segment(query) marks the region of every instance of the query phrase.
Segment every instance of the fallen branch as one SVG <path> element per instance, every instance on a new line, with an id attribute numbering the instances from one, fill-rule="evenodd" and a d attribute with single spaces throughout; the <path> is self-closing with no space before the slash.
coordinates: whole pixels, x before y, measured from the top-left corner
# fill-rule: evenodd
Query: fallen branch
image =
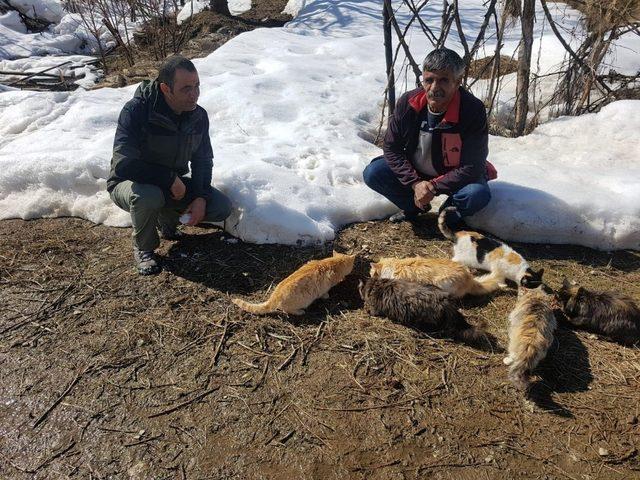
<path id="1" fill-rule="evenodd" d="M 60 64 L 43 70 L 36 73 L 33 73 L 24 78 L 9 84 L 8 85 L 8 86 L 12 86 L 16 84 L 37 76 L 54 69 L 58 68 L 67 64 L 72 63 L 71 61 L 67 61 Z"/>

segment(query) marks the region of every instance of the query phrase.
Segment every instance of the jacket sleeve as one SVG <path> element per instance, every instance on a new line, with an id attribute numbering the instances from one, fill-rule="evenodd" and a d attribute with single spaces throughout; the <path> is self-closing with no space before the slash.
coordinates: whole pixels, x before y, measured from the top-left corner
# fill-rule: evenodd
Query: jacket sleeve
<path id="1" fill-rule="evenodd" d="M 209 132 L 209 123 L 208 116 L 205 112 L 202 139 L 198 148 L 194 153 L 191 160 L 191 173 L 193 193 L 194 197 L 201 197 L 209 201 L 211 196 L 210 191 L 212 177 L 213 159 L 213 155 Z"/>
<path id="2" fill-rule="evenodd" d="M 144 120 L 143 106 L 140 102 L 130 101 L 123 108 L 120 114 L 116 131 L 114 142 L 112 161 L 112 169 L 117 177 L 135 182 L 156 185 L 168 192 L 177 175 L 170 168 L 145 162 L 141 157 L 141 144 L 143 137 L 142 124 Z"/>
<path id="3" fill-rule="evenodd" d="M 435 188 L 437 194 L 452 194 L 468 184 L 476 182 L 485 177 L 486 167 L 486 161 L 488 154 L 488 130 L 486 112 L 485 106 L 481 104 L 474 111 L 466 127 L 461 132 L 462 147 L 460 163 L 459 167 L 436 178 L 431 181 Z"/>
<path id="4" fill-rule="evenodd" d="M 408 132 L 408 126 L 405 118 L 408 108 L 408 95 L 405 94 L 398 100 L 395 112 L 389 119 L 389 124 L 384 139 L 383 147 L 384 157 L 390 168 L 398 178 L 403 185 L 411 185 L 421 180 L 419 175 L 407 157 L 406 149 Z"/>

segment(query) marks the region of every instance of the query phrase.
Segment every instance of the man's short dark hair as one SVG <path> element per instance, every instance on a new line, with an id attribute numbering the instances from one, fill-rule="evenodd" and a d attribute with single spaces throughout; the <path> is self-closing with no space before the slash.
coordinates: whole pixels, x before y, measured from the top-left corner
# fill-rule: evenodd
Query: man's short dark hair
<path id="1" fill-rule="evenodd" d="M 426 57 L 422 65 L 423 71 L 451 70 L 456 78 L 460 78 L 464 73 L 466 66 L 463 60 L 455 51 L 445 48 L 441 48 L 431 51 Z"/>
<path id="2" fill-rule="evenodd" d="M 173 90 L 175 78 L 175 73 L 177 69 L 182 69 L 191 72 L 195 72 L 197 71 L 193 63 L 188 59 L 180 55 L 174 55 L 168 58 L 160 65 L 157 81 L 160 83 L 165 83 Z"/>

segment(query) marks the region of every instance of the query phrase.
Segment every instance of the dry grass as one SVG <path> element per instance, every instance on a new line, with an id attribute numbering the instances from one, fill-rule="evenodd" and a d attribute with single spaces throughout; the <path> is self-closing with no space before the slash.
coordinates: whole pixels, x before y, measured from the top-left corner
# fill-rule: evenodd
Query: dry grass
<path id="1" fill-rule="evenodd" d="M 469 76 L 473 78 L 490 79 L 491 75 L 495 56 L 471 60 L 469 68 Z M 517 60 L 507 56 L 501 55 L 500 58 L 500 69 L 497 76 L 507 75 L 517 71 Z"/>
<path id="2" fill-rule="evenodd" d="M 327 256 L 331 250 L 228 243 L 220 231 L 190 229 L 191 236 L 179 244 L 164 242 L 161 249 L 168 271 L 152 278 L 138 278 L 131 266 L 129 229 L 113 229 L 74 219 L 0 222 L 0 358 L 4 375 L 0 386 L 2 429 L 0 467 L 11 478 L 91 477 L 96 478 L 412 478 L 536 478 L 543 474 L 550 478 L 631 478 L 639 472 L 640 350 L 621 347 L 586 333 L 562 329 L 547 360 L 541 365 L 535 404 L 527 404 L 508 383 L 500 349 L 481 351 L 440 339 L 364 314 L 357 293 L 357 280 L 368 272 L 368 262 L 382 255 L 447 257 L 450 245 L 437 234 L 433 215 L 417 226 L 372 222 L 345 227 L 332 247 L 360 255 L 353 275 L 298 319 L 280 315 L 258 317 L 239 311 L 228 301 L 232 295 L 262 299 L 273 285 L 307 260 Z M 600 253 L 586 248 L 520 244 L 516 247 L 538 268 L 544 266 L 554 287 L 565 274 L 592 288 L 617 288 L 640 299 L 640 256 L 635 252 Z M 506 317 L 516 298 L 511 289 L 488 298 L 465 301 L 463 307 L 472 322 L 485 325 L 505 346 Z"/>

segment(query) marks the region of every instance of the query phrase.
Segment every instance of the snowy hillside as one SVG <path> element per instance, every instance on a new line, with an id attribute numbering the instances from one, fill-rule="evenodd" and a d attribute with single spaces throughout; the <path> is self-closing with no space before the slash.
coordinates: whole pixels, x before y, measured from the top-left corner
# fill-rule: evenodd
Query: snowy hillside
<path id="1" fill-rule="evenodd" d="M 214 184 L 232 198 L 236 211 L 225 227 L 232 233 L 249 242 L 310 243 L 332 240 L 336 229 L 350 222 L 381 218 L 394 212 L 395 208 L 364 185 L 360 174 L 369 160 L 382 152 L 369 141 L 378 131 L 385 80 L 379 1 L 354 0 L 347 2 L 305 1 L 297 17 L 283 29 L 259 29 L 236 37 L 205 59 L 196 60 L 202 84 L 200 103 L 209 113 L 215 157 Z M 491 183 L 494 198 L 488 208 L 469 223 L 509 240 L 573 243 L 604 249 L 640 247 L 640 147 L 634 135 L 640 128 L 640 101 L 621 101 L 587 117 L 557 119 L 538 128 L 533 134 L 519 139 L 490 138 L 490 160 L 499 168 L 500 180 Z M 72 215 L 98 223 L 127 226 L 129 217 L 112 204 L 105 190 L 116 119 L 123 104 L 133 95 L 134 87 L 52 94 L 10 90 L 0 93 L 0 218 L 31 218 Z M 469 20 L 469 28 L 479 23 L 482 1 L 464 2 L 463 17 Z M 545 33 L 543 67 L 558 63 L 553 36 Z M 622 59 L 621 68 L 638 69 L 640 56 L 624 54 L 610 60 Z M 417 38 L 411 48 L 427 53 L 429 47 Z M 515 49 L 515 33 L 506 40 L 505 49 Z M 578 17 L 566 16 L 575 25 Z"/>

